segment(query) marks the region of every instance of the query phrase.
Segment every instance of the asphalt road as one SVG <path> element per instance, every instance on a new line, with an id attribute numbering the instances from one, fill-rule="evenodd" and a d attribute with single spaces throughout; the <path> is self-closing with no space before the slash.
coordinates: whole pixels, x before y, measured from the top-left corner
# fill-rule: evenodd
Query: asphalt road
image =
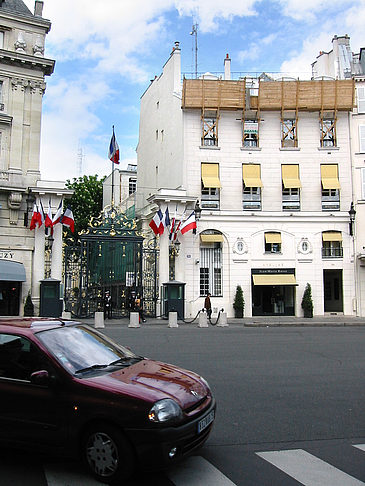
<path id="1" fill-rule="evenodd" d="M 103 332 L 142 355 L 179 365 L 197 372 L 208 380 L 217 400 L 217 418 L 212 434 L 199 455 L 177 469 L 164 474 L 135 477 L 130 486 L 291 486 L 303 484 L 310 486 L 365 486 L 365 327 L 273 328 L 245 328 L 240 326 L 199 328 L 186 325 L 175 328 L 164 326 L 146 326 L 136 329 L 109 325 Z M 11 452 L 0 454 L 0 486 L 27 484 L 31 486 L 73 486 L 95 484 L 84 480 L 77 464 L 35 458 L 27 465 Z M 64 471 L 74 469 L 80 480 L 65 478 Z M 310 477 L 312 469 L 322 478 Z"/>

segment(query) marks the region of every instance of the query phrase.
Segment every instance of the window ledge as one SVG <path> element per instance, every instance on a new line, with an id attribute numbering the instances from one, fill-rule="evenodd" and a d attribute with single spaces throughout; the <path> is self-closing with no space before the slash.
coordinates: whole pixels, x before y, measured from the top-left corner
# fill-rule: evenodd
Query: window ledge
<path id="1" fill-rule="evenodd" d="M 249 151 L 247 152 L 256 151 L 260 151 L 263 149 L 259 147 L 241 147 L 240 149 L 243 151 Z"/>
<path id="2" fill-rule="evenodd" d="M 222 149 L 218 146 L 200 146 L 199 148 L 202 150 L 220 150 Z"/>
<path id="3" fill-rule="evenodd" d="M 302 150 L 298 147 L 280 147 L 279 150 L 282 151 L 299 151 Z"/>
<path id="4" fill-rule="evenodd" d="M 336 151 L 340 150 L 340 147 L 336 146 L 337 147 L 318 147 L 318 150 L 321 151 Z"/>
<path id="5" fill-rule="evenodd" d="M 364 152 L 356 152 L 355 155 L 364 155 L 365 154 L 365 150 Z"/>

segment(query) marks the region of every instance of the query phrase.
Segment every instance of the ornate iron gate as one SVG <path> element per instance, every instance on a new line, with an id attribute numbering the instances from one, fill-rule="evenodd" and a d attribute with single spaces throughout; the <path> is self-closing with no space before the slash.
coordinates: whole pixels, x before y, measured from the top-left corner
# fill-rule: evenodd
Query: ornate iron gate
<path id="1" fill-rule="evenodd" d="M 157 270 L 158 250 L 154 240 L 146 242 L 138 230 L 134 219 L 128 219 L 118 208 L 106 207 L 99 218 L 91 221 L 89 228 L 80 235 L 80 245 L 65 246 L 64 263 L 64 281 L 65 287 L 64 296 L 65 310 L 70 312 L 77 317 L 90 317 L 97 311 L 103 311 L 105 291 L 109 291 L 112 298 L 112 317 L 127 317 L 129 313 L 131 292 L 134 291 L 143 298 L 145 315 L 153 317 L 156 315 L 157 287 Z"/>

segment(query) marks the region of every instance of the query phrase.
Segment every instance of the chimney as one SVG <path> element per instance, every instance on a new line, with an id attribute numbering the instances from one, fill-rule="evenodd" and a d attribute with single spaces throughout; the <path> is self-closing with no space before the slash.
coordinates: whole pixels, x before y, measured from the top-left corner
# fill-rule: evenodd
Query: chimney
<path id="1" fill-rule="evenodd" d="M 35 16 L 42 17 L 43 7 L 44 5 L 42 0 L 35 0 L 34 13 Z"/>
<path id="2" fill-rule="evenodd" d="M 226 80 L 230 80 L 231 78 L 231 58 L 230 60 L 229 55 L 227 52 L 226 57 L 224 60 L 224 79 Z"/>

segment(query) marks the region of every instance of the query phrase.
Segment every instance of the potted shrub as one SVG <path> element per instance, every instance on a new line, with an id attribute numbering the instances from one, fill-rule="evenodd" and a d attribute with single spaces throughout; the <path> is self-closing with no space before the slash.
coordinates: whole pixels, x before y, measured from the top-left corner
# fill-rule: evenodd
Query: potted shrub
<path id="1" fill-rule="evenodd" d="M 235 297 L 234 301 L 233 306 L 235 313 L 235 318 L 242 318 L 243 316 L 245 302 L 244 301 L 243 293 L 242 289 L 240 285 L 237 285 Z"/>
<path id="2" fill-rule="evenodd" d="M 312 318 L 313 316 L 313 305 L 311 289 L 311 284 L 307 283 L 303 296 L 301 305 L 303 309 L 304 313 L 304 317 L 308 318 Z"/>
<path id="3" fill-rule="evenodd" d="M 34 306 L 31 297 L 30 292 L 29 292 L 25 302 L 24 309 L 24 316 L 29 317 L 35 316 L 34 315 Z"/>

